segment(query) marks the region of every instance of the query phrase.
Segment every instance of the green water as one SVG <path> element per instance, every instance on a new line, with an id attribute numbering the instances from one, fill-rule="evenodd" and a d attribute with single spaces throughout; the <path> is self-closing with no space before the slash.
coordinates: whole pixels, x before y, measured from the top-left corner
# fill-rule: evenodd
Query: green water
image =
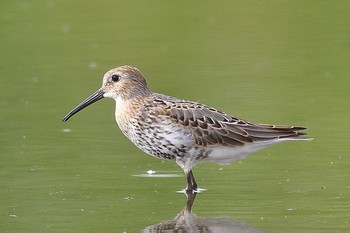
<path id="1" fill-rule="evenodd" d="M 231 223 L 243 223 L 252 232 L 348 232 L 350 228 L 350 161 L 349 157 L 350 45 L 350 3 L 346 1 L 176 1 L 12 1 L 0 2 L 0 123 L 0 232 L 139 232 L 148 227 L 174 218 L 186 205 L 186 196 L 175 192 L 185 187 L 185 179 L 176 164 L 155 159 L 144 154 L 136 148 L 121 134 L 114 121 L 114 101 L 103 100 L 78 114 L 66 123 L 61 122 L 62 117 L 77 104 L 100 86 L 104 71 L 127 63 L 138 67 L 145 75 L 152 90 L 170 95 L 202 102 L 247 120 L 264 123 L 305 125 L 314 141 L 284 143 L 260 151 L 240 162 L 227 166 L 204 164 L 195 167 L 194 173 L 200 186 L 208 190 L 198 195 L 193 206 L 193 213 L 206 224 L 224 217 Z M 182 176 L 167 178 L 149 178 L 133 176 L 150 170 Z"/>

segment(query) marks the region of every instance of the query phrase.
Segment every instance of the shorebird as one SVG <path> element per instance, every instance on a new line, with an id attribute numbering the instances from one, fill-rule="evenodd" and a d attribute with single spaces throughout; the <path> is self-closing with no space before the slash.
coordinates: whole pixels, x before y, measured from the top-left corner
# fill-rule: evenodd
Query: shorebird
<path id="1" fill-rule="evenodd" d="M 67 114 L 63 119 L 64 122 L 81 110 L 93 103 L 103 98 L 112 98 L 116 101 L 115 118 L 117 123 L 123 134 L 144 152 L 157 158 L 175 161 L 184 171 L 187 181 L 186 193 L 192 193 L 199 190 L 191 168 L 199 162 L 216 162 L 222 164 L 227 164 L 243 158 L 249 154 L 273 144 L 290 140 L 309 140 L 305 136 L 304 127 L 258 124 L 243 120 L 216 109 L 197 102 L 180 99 L 152 92 L 149 88 L 143 75 L 137 68 L 126 65 L 107 71 L 103 77 L 102 87 L 88 97 Z"/>

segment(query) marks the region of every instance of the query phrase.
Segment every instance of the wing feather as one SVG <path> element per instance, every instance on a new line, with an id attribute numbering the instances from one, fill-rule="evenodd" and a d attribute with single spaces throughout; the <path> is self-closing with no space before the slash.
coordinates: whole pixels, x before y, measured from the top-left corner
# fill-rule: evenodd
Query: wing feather
<path id="1" fill-rule="evenodd" d="M 282 138 L 297 138 L 305 133 L 299 131 L 306 129 L 303 127 L 296 127 L 255 124 L 232 116 L 225 113 L 196 102 L 181 100 L 171 97 L 164 98 L 162 94 L 161 97 L 156 99 L 158 106 L 161 101 L 165 110 L 160 114 L 165 114 L 173 119 L 178 123 L 189 128 L 197 145 L 203 146 L 219 144 L 231 147 L 245 145 L 243 144 L 259 141 L 265 141 Z M 160 94 L 155 96 L 160 96 Z"/>

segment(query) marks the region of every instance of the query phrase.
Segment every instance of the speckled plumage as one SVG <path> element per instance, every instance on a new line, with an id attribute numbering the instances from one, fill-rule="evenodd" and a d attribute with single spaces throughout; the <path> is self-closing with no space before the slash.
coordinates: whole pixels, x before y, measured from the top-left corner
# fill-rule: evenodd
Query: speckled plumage
<path id="1" fill-rule="evenodd" d="M 102 87 L 67 114 L 63 120 L 67 120 L 74 114 L 103 97 L 112 98 L 116 101 L 115 117 L 119 127 L 125 136 L 129 138 L 136 146 L 146 153 L 161 159 L 174 160 L 184 171 L 187 177 L 187 191 L 192 192 L 198 188 L 192 173 L 192 168 L 196 163 L 210 161 L 226 164 L 245 157 L 249 154 L 272 144 L 288 140 L 305 140 L 303 131 L 304 127 L 266 125 L 253 123 L 245 121 L 197 102 L 189 101 L 151 92 L 141 72 L 136 68 L 129 66 L 122 66 L 109 71 L 104 75 Z"/>

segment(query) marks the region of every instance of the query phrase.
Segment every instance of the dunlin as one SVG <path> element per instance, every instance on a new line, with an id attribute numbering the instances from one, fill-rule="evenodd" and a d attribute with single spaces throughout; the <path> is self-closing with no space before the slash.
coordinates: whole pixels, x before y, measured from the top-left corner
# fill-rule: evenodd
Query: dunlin
<path id="1" fill-rule="evenodd" d="M 192 193 L 197 191 L 197 184 L 192 172 L 192 167 L 200 162 L 216 162 L 222 164 L 227 164 L 245 157 L 249 154 L 273 144 L 290 140 L 308 140 L 304 135 L 304 127 L 268 125 L 254 123 L 240 119 L 200 103 L 180 99 L 152 92 L 148 87 L 144 76 L 137 68 L 125 65 L 108 71 L 103 78 L 102 87 L 82 102 L 64 117 L 62 121 L 67 121 L 70 117 L 91 104 L 105 97 L 114 99 L 116 103 L 115 116 L 116 121 L 123 134 L 133 142 L 139 149 L 152 156 L 162 159 L 175 161 L 184 171 L 187 179 L 187 185 L 186 192 Z"/>

